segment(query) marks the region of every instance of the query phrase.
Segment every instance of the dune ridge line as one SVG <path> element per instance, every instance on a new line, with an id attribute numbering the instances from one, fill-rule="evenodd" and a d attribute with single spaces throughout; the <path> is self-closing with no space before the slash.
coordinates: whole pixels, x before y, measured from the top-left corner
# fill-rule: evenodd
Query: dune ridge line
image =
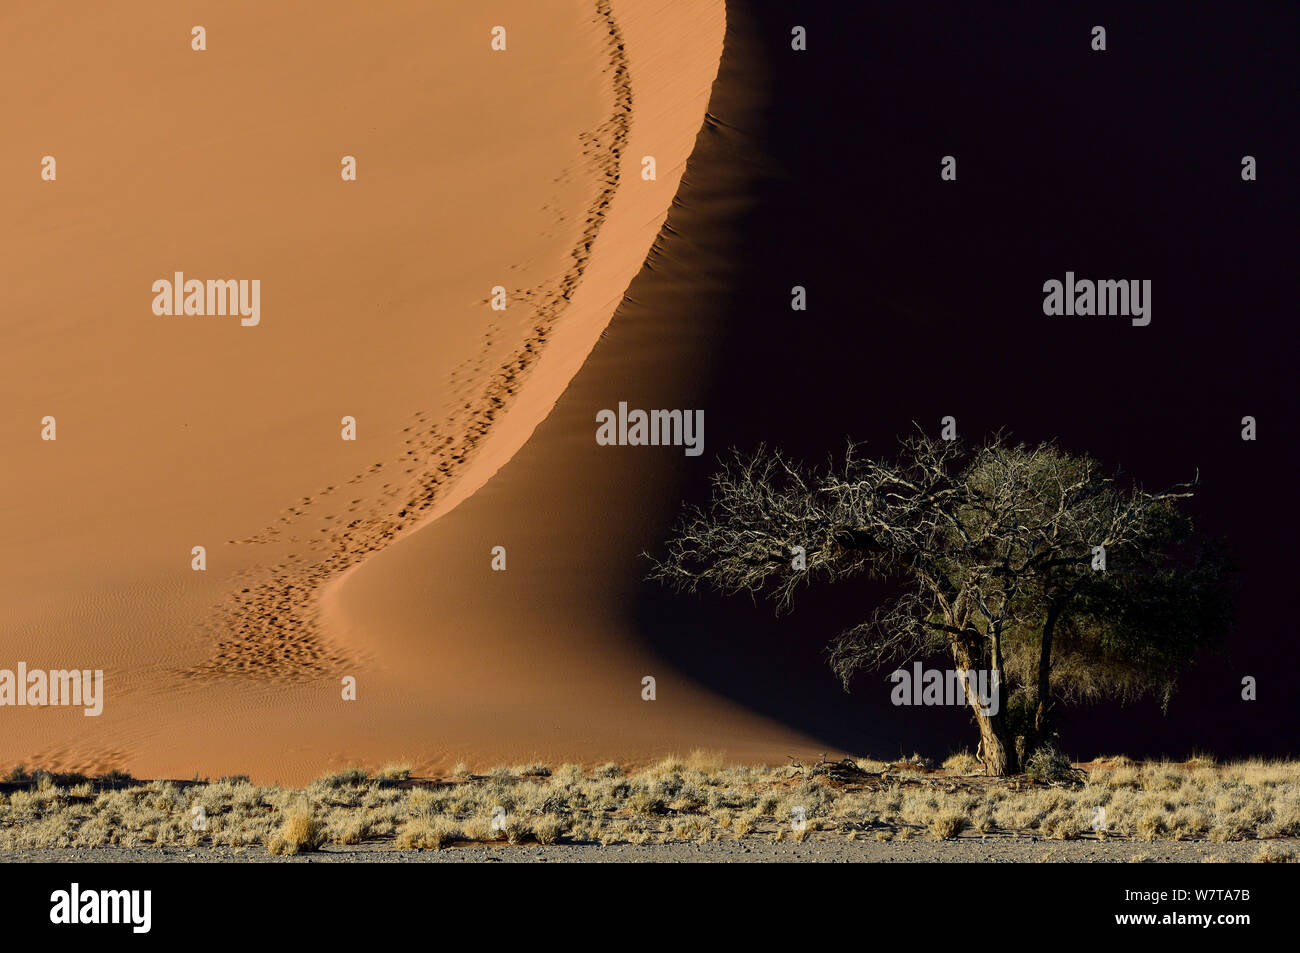
<path id="1" fill-rule="evenodd" d="M 600 190 L 587 209 L 583 231 L 568 253 L 572 263 L 561 276 L 532 289 L 513 289 L 511 297 L 531 302 L 536 312 L 531 332 L 493 374 L 476 399 L 439 425 L 431 411 L 419 411 L 411 417 L 404 458 L 375 464 L 345 482 L 344 487 L 414 460 L 423 462 L 403 493 L 390 490 L 365 514 L 319 539 L 291 535 L 327 497 L 343 488 L 329 485 L 285 511 L 279 523 L 252 537 L 229 541 L 239 546 L 292 541 L 300 552 L 269 568 L 252 570 L 235 581 L 235 590 L 210 623 L 216 645 L 210 659 L 179 674 L 200 681 L 249 677 L 278 682 L 297 682 L 326 677 L 358 662 L 354 652 L 329 643 L 323 634 L 320 602 L 321 588 L 396 540 L 442 515 L 430 510 L 446 500 L 447 492 L 462 477 L 490 433 L 508 412 L 571 302 L 591 261 L 595 242 L 606 223 L 622 178 L 621 163 L 629 141 L 633 111 L 633 91 L 626 43 L 611 0 L 595 0 L 593 18 L 605 32 L 613 102 L 607 120 L 581 137 L 582 155 L 600 183 Z M 603 319 L 607 323 L 618 304 L 616 299 Z M 651 252 L 647 247 L 637 271 Z"/>

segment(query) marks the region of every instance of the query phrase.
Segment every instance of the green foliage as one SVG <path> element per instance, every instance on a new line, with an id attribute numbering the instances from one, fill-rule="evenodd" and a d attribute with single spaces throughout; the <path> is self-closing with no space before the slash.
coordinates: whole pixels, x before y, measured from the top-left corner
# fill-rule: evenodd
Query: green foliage
<path id="1" fill-rule="evenodd" d="M 1083 773 L 1073 767 L 1069 759 L 1052 744 L 1040 746 L 1025 762 L 1025 773 L 1034 780 L 1042 782 L 1071 782 L 1083 780 Z"/>

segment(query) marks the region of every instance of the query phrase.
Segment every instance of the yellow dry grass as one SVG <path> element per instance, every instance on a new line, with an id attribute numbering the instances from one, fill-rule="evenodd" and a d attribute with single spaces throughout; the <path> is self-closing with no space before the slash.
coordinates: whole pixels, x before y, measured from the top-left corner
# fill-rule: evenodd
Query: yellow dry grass
<path id="1" fill-rule="evenodd" d="M 941 839 L 1032 833 L 1046 839 L 1115 838 L 1135 840 L 1262 841 L 1300 836 L 1300 762 L 1247 761 L 1220 765 L 1203 756 L 1187 763 L 1136 763 L 1122 757 L 1091 762 L 1078 784 L 1054 785 L 974 775 L 963 757 L 942 771 L 864 759 L 830 765 L 771 767 L 728 766 L 720 756 L 695 753 L 638 768 L 525 765 L 476 774 L 459 765 L 449 778 L 413 779 L 407 765 L 390 766 L 373 773 L 357 769 L 322 777 L 301 790 L 255 785 L 240 777 L 208 781 L 133 781 L 119 774 L 96 779 L 25 772 L 11 777 L 0 794 L 0 848 L 188 846 L 261 847 L 282 855 L 382 841 L 402 849 L 437 850 L 461 843 L 646 843 L 751 838 L 790 840 L 841 837 L 886 840 L 925 836 Z"/>

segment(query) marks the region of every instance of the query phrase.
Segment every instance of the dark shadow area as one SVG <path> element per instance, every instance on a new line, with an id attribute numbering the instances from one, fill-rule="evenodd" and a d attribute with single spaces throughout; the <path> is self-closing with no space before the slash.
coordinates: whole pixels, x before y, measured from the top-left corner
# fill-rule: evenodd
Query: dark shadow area
<path id="1" fill-rule="evenodd" d="M 1172 15 L 1131 4 L 1067 11 L 1048 4 L 966 10 L 922 4 L 820 4 L 816 13 L 765 0 L 730 4 L 727 46 L 707 128 L 688 169 L 681 202 L 740 162 L 751 190 L 726 258 L 725 288 L 699 305 L 724 308 L 716 374 L 706 385 L 706 465 L 684 467 L 680 497 L 703 503 L 713 460 L 729 446 L 776 445 L 811 463 L 841 451 L 847 434 L 868 442 L 868 452 L 889 455 L 914 420 L 934 434 L 947 414 L 972 441 L 1000 427 L 1026 441 L 1049 440 L 1125 469 L 1151 490 L 1200 474 L 1202 487 L 1191 508 L 1200 534 L 1225 537 L 1241 565 L 1237 625 L 1226 651 L 1188 670 L 1166 715 L 1152 702 L 1070 709 L 1061 720 L 1061 745 L 1071 755 L 1296 755 L 1300 705 L 1293 549 L 1300 523 L 1286 496 L 1295 474 L 1294 292 L 1297 210 L 1294 40 L 1300 7 L 1180 4 Z M 647 582 L 634 612 L 646 639 L 671 662 L 718 692 L 846 750 L 882 756 L 973 747 L 977 737 L 965 711 L 892 707 L 886 673 L 861 677 L 845 695 L 822 654 L 831 635 L 862 620 L 887 592 L 865 581 L 804 591 L 789 616 L 741 598 L 678 596 Z M 1134 328 L 1127 317 L 1044 316 L 1042 283 L 1068 271 L 1080 278 L 1152 280 L 1151 324 Z M 642 272 L 628 296 L 653 303 L 652 276 Z M 808 311 L 789 309 L 793 285 L 807 287 Z M 789 48 L 794 24 L 808 28 L 808 51 Z M 957 181 L 940 181 L 941 157 L 956 157 Z M 1244 415 L 1258 418 L 1259 440 L 1240 439 Z M 1089 48 L 1094 23 L 1108 30 L 1104 53 Z M 1258 701 L 1241 700 L 1242 677 L 1258 679 Z M 1244 155 L 1258 159 L 1258 181 L 1241 180 Z M 645 546 L 658 554 L 671 526 Z"/>

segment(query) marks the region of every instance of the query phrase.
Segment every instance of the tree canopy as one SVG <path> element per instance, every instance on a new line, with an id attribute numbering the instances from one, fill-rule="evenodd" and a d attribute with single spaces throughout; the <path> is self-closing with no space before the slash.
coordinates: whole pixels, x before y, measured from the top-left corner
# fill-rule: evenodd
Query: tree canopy
<path id="1" fill-rule="evenodd" d="M 990 773 L 1006 774 L 1050 736 L 1053 704 L 1109 696 L 1129 700 L 1153 692 L 1166 701 L 1175 686 L 1177 667 L 1223 637 L 1230 625 L 1229 560 L 1221 545 L 1195 543 L 1192 524 L 1179 505 L 1194 494 L 1198 479 L 1152 493 L 1087 456 L 1067 453 L 1052 443 L 1018 444 L 999 433 L 974 446 L 919 434 L 904 439 L 894 460 L 871 459 L 851 440 L 841 460 L 814 471 L 762 446 L 748 457 L 734 450 L 713 477 L 710 504 L 687 507 L 662 559 L 654 560 L 651 577 L 682 590 L 710 587 L 725 593 L 765 594 L 787 610 L 800 587 L 860 575 L 897 582 L 898 593 L 830 643 L 829 662 L 847 689 L 855 673 L 947 652 L 960 673 L 988 669 L 1003 688 L 1001 711 L 989 714 L 969 695 L 981 737 L 980 754 Z"/>

